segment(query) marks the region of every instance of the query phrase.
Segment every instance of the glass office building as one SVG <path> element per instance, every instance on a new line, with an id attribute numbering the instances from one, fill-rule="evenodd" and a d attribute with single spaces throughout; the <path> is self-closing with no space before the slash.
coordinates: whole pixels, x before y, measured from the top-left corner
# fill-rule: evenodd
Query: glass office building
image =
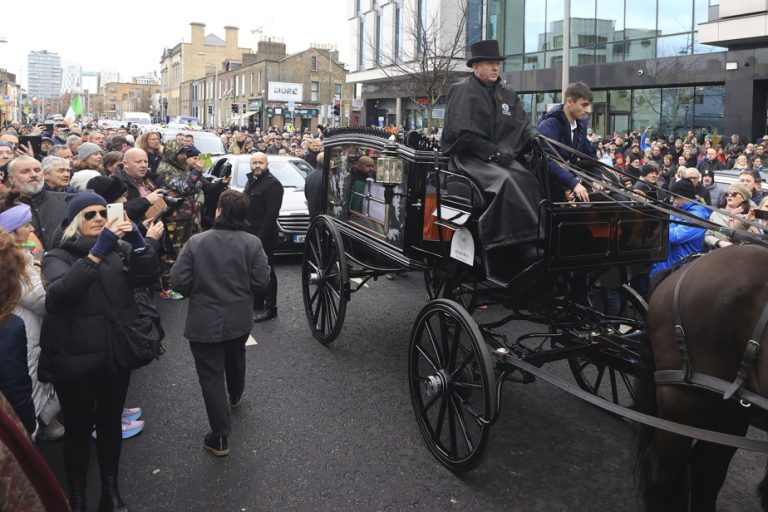
<path id="1" fill-rule="evenodd" d="M 639 130 L 651 125 L 665 135 L 680 135 L 691 129 L 699 133 L 724 133 L 725 82 L 707 76 L 715 83 L 696 83 L 696 71 L 717 53 L 724 53 L 727 49 L 699 43 L 697 26 L 709 19 L 710 0 L 570 0 L 570 22 L 569 37 L 570 81 L 583 80 L 591 86 L 595 94 L 591 124 L 598 134 Z M 564 0 L 488 0 L 486 15 L 487 38 L 499 40 L 505 58 L 504 69 L 507 78 L 518 91 L 525 108 L 535 122 L 551 104 L 561 102 L 561 80 L 564 40 Z"/>

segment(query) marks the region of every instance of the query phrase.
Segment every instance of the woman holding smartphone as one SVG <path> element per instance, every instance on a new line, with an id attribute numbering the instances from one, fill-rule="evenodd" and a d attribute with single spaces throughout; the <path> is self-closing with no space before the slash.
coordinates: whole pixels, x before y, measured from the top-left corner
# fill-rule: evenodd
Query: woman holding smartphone
<path id="1" fill-rule="evenodd" d="M 102 486 L 99 511 L 122 510 L 126 508 L 118 489 L 118 469 L 122 437 L 121 419 L 131 372 L 117 367 L 112 356 L 114 345 L 117 341 L 111 323 L 107 318 L 104 305 L 107 300 L 120 320 L 128 320 L 138 317 L 132 289 L 157 279 L 159 272 L 159 260 L 151 244 L 146 244 L 137 227 L 128 220 L 107 222 L 107 202 L 100 196 L 90 191 L 68 196 L 67 225 L 64 231 L 61 246 L 46 253 L 42 262 L 43 277 L 49 283 L 46 299 L 47 315 L 42 325 L 39 379 L 54 384 L 65 417 L 64 460 L 68 483 L 70 504 L 74 511 L 86 511 L 86 484 L 92 428 L 96 426 L 97 437 L 96 441 Z"/>

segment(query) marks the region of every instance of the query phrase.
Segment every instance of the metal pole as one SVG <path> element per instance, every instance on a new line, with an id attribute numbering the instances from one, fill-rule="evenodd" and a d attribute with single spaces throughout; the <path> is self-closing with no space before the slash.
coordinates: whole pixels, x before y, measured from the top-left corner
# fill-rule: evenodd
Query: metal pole
<path id="1" fill-rule="evenodd" d="M 329 113 L 329 117 L 332 122 L 328 124 L 334 124 L 333 107 L 334 103 L 333 98 L 332 75 L 332 63 L 331 48 L 329 45 L 328 49 L 329 55 L 329 109 L 330 107 Z"/>
<path id="2" fill-rule="evenodd" d="M 569 84 L 570 52 L 570 0 L 564 0 L 563 38 L 562 78 L 562 102 L 565 102 L 565 92 Z"/>
<path id="3" fill-rule="evenodd" d="M 217 94 L 218 86 L 218 67 L 219 66 L 215 65 L 214 82 L 213 89 L 214 87 L 213 94 L 213 117 L 216 129 L 220 126 L 220 122 L 218 116 L 219 111 L 218 106 L 218 98 Z"/>

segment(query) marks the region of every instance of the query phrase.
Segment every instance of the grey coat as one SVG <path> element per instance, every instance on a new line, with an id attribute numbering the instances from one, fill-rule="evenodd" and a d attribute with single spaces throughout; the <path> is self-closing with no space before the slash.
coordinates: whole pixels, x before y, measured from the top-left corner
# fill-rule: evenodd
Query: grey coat
<path id="1" fill-rule="evenodd" d="M 269 282 L 270 269 L 260 239 L 246 232 L 215 228 L 191 237 L 181 251 L 171 271 L 172 289 L 190 297 L 184 336 L 191 341 L 213 343 L 234 339 L 249 333 L 253 325 L 253 295 L 266 289 Z"/>

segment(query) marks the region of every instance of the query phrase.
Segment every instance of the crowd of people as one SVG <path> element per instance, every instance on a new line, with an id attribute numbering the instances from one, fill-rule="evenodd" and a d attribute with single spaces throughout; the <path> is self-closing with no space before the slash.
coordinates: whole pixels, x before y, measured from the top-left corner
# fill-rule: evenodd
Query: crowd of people
<path id="1" fill-rule="evenodd" d="M 654 137 L 653 127 L 647 127 L 642 133 L 616 134 L 609 138 L 601 138 L 591 130 L 586 131 L 598 159 L 618 170 L 619 177 L 638 199 L 650 198 L 667 201 L 697 217 L 707 219 L 719 227 L 704 229 L 673 222 L 670 227 L 670 252 L 668 260 L 654 266 L 651 275 L 671 266 L 687 256 L 743 242 L 748 239 L 738 235 L 739 230 L 762 236 L 765 222 L 763 212 L 768 211 L 768 195 L 762 189 L 765 170 L 763 162 L 768 152 L 768 134 L 756 141 L 743 144 L 738 134 L 731 135 L 725 145 L 716 137 L 706 135 L 700 141 L 691 130 L 682 138 Z M 717 184 L 716 176 L 727 169 L 736 180 L 727 187 Z M 672 220 L 685 220 L 673 216 Z"/>
<path id="2" fill-rule="evenodd" d="M 210 425 L 202 446 L 218 457 L 229 454 L 230 409 L 239 406 L 245 390 L 245 344 L 253 323 L 276 317 L 277 280 L 272 266 L 283 187 L 270 172 L 267 154 L 288 154 L 304 158 L 312 167 L 323 166 L 321 133 L 291 133 L 273 129 L 251 133 L 233 128 L 218 131 L 229 153 L 252 155 L 244 193 L 229 190 L 229 175 L 217 180 L 204 179 L 202 153 L 194 146 L 195 131 L 185 131 L 164 144 L 159 130 L 139 133 L 136 127 L 114 129 L 94 123 L 25 126 L 15 124 L 0 130 L 0 341 L 5 354 L 0 360 L 0 402 L 6 398 L 32 442 L 62 440 L 70 507 L 77 511 L 86 510 L 86 479 L 91 441 L 95 438 L 101 479 L 100 510 L 126 510 L 118 488 L 118 470 L 122 440 L 138 434 L 144 427 L 141 408 L 125 406 L 132 368 L 121 365 L 118 354 L 124 341 L 125 321 L 149 317 L 160 334 L 164 329 L 153 298 L 190 300 L 185 337 L 189 340 Z M 212 259 L 230 258 L 229 273 L 212 275 L 204 267 Z M 41 137 L 40 147 L 22 143 L 27 135 Z M 114 206 L 120 207 L 114 219 L 107 212 Z"/>

